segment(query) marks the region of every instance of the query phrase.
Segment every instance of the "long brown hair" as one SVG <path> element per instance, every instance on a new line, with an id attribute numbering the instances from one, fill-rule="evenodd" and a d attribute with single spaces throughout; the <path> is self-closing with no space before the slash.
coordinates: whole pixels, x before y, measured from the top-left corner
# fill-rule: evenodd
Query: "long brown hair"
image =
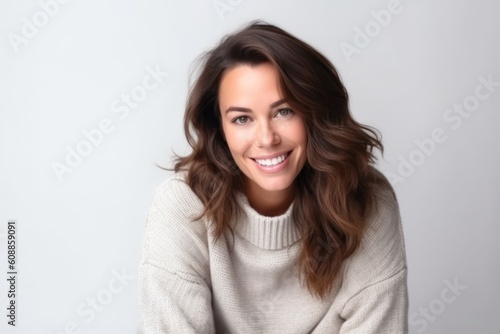
<path id="1" fill-rule="evenodd" d="M 375 162 L 374 149 L 384 150 L 377 131 L 355 121 L 349 112 L 347 92 L 336 70 L 329 60 L 310 46 L 276 26 L 256 21 L 237 32 L 224 38 L 216 47 L 202 55 L 200 70 L 188 97 L 184 121 L 185 134 L 192 151 L 189 155 L 176 158 L 175 171 L 187 170 L 186 182 L 205 205 L 205 210 L 201 216 L 210 219 L 216 241 L 228 230 L 232 232 L 229 222 L 240 213 L 235 193 L 243 191 L 243 176 L 233 159 L 226 143 L 223 138 L 218 100 L 219 85 L 224 71 L 243 64 L 255 65 L 267 62 L 273 65 L 278 71 L 281 89 L 288 104 L 303 117 L 307 131 L 307 162 L 296 179 L 296 196 L 293 208 L 293 220 L 301 233 L 299 263 L 301 280 L 313 295 L 323 298 L 331 291 L 334 283 L 339 278 L 343 262 L 353 254 L 360 245 L 368 216 L 376 209 L 375 188 L 388 182 L 370 165 Z"/>

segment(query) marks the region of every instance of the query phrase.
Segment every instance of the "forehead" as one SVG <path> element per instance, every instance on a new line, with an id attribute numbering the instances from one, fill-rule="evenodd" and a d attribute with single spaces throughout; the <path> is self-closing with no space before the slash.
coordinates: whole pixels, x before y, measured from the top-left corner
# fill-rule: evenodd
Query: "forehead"
<path id="1" fill-rule="evenodd" d="M 279 98 L 283 97 L 281 90 L 278 72 L 274 66 L 268 63 L 264 63 L 256 65 L 242 64 L 225 71 L 221 79 L 219 89 L 219 100 L 222 105 L 229 100 L 247 100 L 256 99 Z"/>

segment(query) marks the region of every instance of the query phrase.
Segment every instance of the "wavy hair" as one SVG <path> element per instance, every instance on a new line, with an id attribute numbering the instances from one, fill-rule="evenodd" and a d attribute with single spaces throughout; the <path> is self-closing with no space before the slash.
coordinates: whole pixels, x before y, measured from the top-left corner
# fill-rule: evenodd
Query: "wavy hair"
<path id="1" fill-rule="evenodd" d="M 366 224 L 370 215 L 376 208 L 375 189 L 388 182 L 372 165 L 375 161 L 374 149 L 384 150 L 379 134 L 372 128 L 355 121 L 349 111 L 348 94 L 336 70 L 330 61 L 309 45 L 281 29 L 261 21 L 255 21 L 233 34 L 225 36 L 217 46 L 199 57 L 201 67 L 187 100 L 184 121 L 185 134 L 192 151 L 189 155 L 175 158 L 175 172 L 187 171 L 186 182 L 203 203 L 205 210 L 198 219 L 204 217 L 210 220 L 216 241 L 230 228 L 230 221 L 240 213 L 235 193 L 243 191 L 243 176 L 234 161 L 223 137 L 218 99 L 219 87 L 222 75 L 228 70 L 239 65 L 256 65 L 268 62 L 277 69 L 280 85 L 285 99 L 292 109 L 303 118 L 307 133 L 307 161 L 295 181 L 296 193 L 293 209 L 293 220 L 301 234 L 298 264 L 301 282 L 306 286 L 312 295 L 323 298 L 330 292 L 336 280 L 341 278 L 342 265 L 360 246 Z"/>

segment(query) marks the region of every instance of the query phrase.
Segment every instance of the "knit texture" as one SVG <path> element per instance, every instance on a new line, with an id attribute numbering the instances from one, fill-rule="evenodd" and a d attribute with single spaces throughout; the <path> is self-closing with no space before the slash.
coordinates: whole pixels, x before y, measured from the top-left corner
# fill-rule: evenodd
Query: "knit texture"
<path id="1" fill-rule="evenodd" d="M 392 191 L 388 189 L 378 191 L 379 210 L 370 218 L 361 247 L 346 261 L 341 276 L 343 281 L 335 284 L 331 294 L 323 300 L 313 297 L 305 287 L 300 285 L 297 261 L 300 235 L 292 220 L 293 203 L 283 215 L 275 217 L 263 217 L 250 206 L 245 195 L 239 194 L 237 200 L 242 209 L 242 216 L 232 222 L 234 233 L 234 249 L 231 233 L 215 243 L 207 220 L 192 221 L 203 211 L 203 204 L 183 180 L 184 174 L 178 172 L 159 186 L 153 197 L 146 221 L 142 258 L 139 271 L 139 304 L 144 334 L 175 333 L 339 333 L 348 334 L 379 333 L 383 334 L 407 333 L 408 302 L 406 256 L 398 204 Z"/>

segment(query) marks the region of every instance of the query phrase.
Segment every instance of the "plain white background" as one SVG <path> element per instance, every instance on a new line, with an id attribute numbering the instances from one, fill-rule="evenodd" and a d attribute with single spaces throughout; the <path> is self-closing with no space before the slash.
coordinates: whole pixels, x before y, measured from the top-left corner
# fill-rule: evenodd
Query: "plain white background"
<path id="1" fill-rule="evenodd" d="M 441 0 L 313 1 L 212 0 L 200 1 L 65 1 L 0 1 L 0 258 L 3 278 L 7 271 L 6 228 L 8 219 L 18 220 L 18 266 L 17 327 L 7 326 L 7 281 L 0 280 L 1 333 L 135 333 L 138 327 L 137 275 L 145 217 L 154 190 L 170 173 L 157 168 L 154 164 L 168 165 L 173 152 L 187 153 L 182 121 L 191 64 L 197 56 L 217 43 L 223 35 L 255 19 L 262 19 L 286 29 L 324 53 L 337 67 L 351 96 L 351 110 L 357 120 L 380 129 L 386 149 L 378 167 L 391 179 L 398 196 L 405 234 L 409 269 L 410 333 L 499 333 L 498 302 L 500 295 L 499 237 L 500 159 L 498 127 L 500 123 L 500 46 L 498 42 L 500 4 L 496 1 Z M 485 87 L 484 80 L 494 82 Z"/>

